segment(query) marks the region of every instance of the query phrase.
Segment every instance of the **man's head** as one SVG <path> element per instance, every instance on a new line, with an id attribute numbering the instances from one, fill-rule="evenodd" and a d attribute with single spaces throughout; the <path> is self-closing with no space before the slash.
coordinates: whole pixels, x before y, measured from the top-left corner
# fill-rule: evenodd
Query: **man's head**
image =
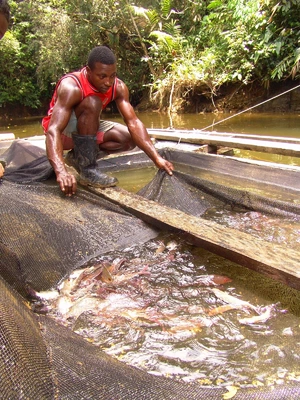
<path id="1" fill-rule="evenodd" d="M 116 70 L 116 59 L 114 54 L 108 47 L 104 46 L 98 46 L 93 49 L 90 53 L 88 58 L 87 69 L 87 77 L 89 81 L 98 91 L 105 94 L 114 83 L 117 75 Z"/>
<path id="2" fill-rule="evenodd" d="M 98 46 L 91 50 L 88 58 L 88 62 L 87 64 L 90 69 L 93 70 L 95 66 L 95 63 L 99 62 L 99 63 L 107 65 L 111 65 L 116 64 L 116 58 L 114 54 L 108 47 L 104 46 Z"/>
<path id="3" fill-rule="evenodd" d="M 7 2 L 7 0 L 0 0 L 0 39 L 2 39 L 2 38 L 6 32 L 7 31 L 10 19 L 10 8 Z"/>

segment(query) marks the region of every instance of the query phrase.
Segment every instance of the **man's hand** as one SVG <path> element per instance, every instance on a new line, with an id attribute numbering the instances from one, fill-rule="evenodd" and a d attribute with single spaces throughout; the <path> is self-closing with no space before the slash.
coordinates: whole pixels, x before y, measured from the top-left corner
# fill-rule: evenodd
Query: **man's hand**
<path id="1" fill-rule="evenodd" d="M 172 172 L 174 169 L 174 167 L 172 163 L 164 159 L 163 157 L 159 156 L 155 163 L 158 168 L 163 169 L 170 175 L 174 174 Z"/>
<path id="2" fill-rule="evenodd" d="M 65 195 L 70 197 L 76 193 L 77 185 L 75 177 L 71 174 L 67 172 L 65 172 L 57 174 L 57 181 L 59 184 L 60 188 Z"/>
<path id="3" fill-rule="evenodd" d="M 0 162 L 0 179 L 4 174 L 4 168 L 2 164 Z"/>

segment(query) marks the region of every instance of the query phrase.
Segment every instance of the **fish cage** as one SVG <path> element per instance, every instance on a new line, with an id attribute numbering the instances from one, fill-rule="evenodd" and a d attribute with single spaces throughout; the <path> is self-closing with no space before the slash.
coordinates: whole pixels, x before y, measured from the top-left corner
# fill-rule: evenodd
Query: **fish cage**
<path id="1" fill-rule="evenodd" d="M 60 191 L 43 149 L 23 140 L 16 140 L 1 156 L 6 165 L 6 171 L 0 186 L 1 208 L 0 240 L 1 256 L 0 263 L 1 389 L 2 399 L 149 399 L 269 399 L 298 399 L 300 395 L 299 372 L 295 372 L 293 380 L 279 380 L 269 385 L 217 385 L 203 379 L 190 382 L 152 374 L 117 359 L 74 332 L 63 321 L 55 320 L 42 310 L 33 307 L 32 299 L 46 292 L 57 291 L 63 281 L 94 259 L 123 251 L 135 245 L 139 248 L 157 238 L 164 231 L 184 238 L 196 248 L 204 249 L 250 269 L 287 288 L 288 297 L 293 296 L 296 309 L 299 304 L 299 260 L 297 246 L 300 212 L 299 195 L 300 187 L 300 168 L 254 162 L 223 156 L 168 149 L 160 150 L 161 154 L 175 164 L 175 170 L 172 176 L 155 169 L 149 159 L 141 152 L 105 158 L 97 163 L 103 172 L 118 176 L 121 183 L 124 173 L 134 178 L 134 171 L 143 169 L 148 171 L 147 182 L 138 182 L 131 192 L 121 188 L 98 189 L 79 187 L 76 196 L 67 199 Z M 220 299 L 225 292 L 214 285 L 212 293 Z M 297 352 L 287 355 L 287 363 L 297 361 Z M 226 281 L 214 276 L 213 285 L 222 284 Z M 276 234 L 269 235 L 272 224 L 277 226 Z M 243 302 L 235 307 L 247 307 Z M 281 243 L 282 234 L 286 241 Z"/>

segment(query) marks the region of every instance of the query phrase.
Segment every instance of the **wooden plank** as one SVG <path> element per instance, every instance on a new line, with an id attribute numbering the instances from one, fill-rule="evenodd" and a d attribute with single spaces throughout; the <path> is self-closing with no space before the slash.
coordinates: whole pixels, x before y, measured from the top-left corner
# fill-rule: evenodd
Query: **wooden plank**
<path id="1" fill-rule="evenodd" d="M 102 189 L 90 188 L 92 192 L 121 206 L 132 214 L 137 216 L 146 222 L 151 224 L 161 229 L 172 229 L 184 233 L 187 239 L 195 244 L 223 257 L 268 276 L 296 289 L 300 290 L 300 252 L 290 249 L 288 250 L 276 244 L 257 239 L 250 235 L 230 228 L 224 227 L 214 222 L 189 215 L 180 211 L 162 205 L 156 202 L 145 199 L 142 197 L 128 192 L 123 189 L 117 187 L 113 188 Z"/>
<path id="2" fill-rule="evenodd" d="M 202 133 L 191 131 L 173 131 L 169 132 L 160 130 L 148 129 L 150 137 L 162 140 L 171 140 L 181 142 L 199 144 L 208 144 L 216 146 L 222 146 L 262 152 L 271 153 L 295 157 L 300 157 L 300 141 L 295 139 L 283 141 L 271 139 L 254 139 L 246 137 L 234 137 L 231 135 L 220 134 Z"/>
<path id="3" fill-rule="evenodd" d="M 209 132 L 199 131 L 199 133 L 202 133 L 215 136 L 227 137 L 236 138 L 242 138 L 258 140 L 264 140 L 274 142 L 292 143 L 296 144 L 300 144 L 300 139 L 298 138 L 281 137 L 277 136 L 257 135 L 244 134 L 240 133 L 217 132 L 216 131 L 210 132 Z"/>
<path id="4" fill-rule="evenodd" d="M 15 135 L 12 133 L 1 133 L 0 131 L 0 141 L 14 140 L 15 139 Z"/>
<path id="5" fill-rule="evenodd" d="M 300 144 L 300 138 L 286 137 L 276 136 L 264 135 L 248 134 L 228 132 L 208 131 L 201 130 L 197 129 L 190 130 L 170 129 L 160 129 L 151 128 L 147 129 L 149 133 L 171 133 L 173 132 L 177 134 L 183 133 L 184 134 L 194 134 L 192 133 L 217 136 L 235 138 L 246 138 L 258 140 L 263 140 L 280 142 Z"/>

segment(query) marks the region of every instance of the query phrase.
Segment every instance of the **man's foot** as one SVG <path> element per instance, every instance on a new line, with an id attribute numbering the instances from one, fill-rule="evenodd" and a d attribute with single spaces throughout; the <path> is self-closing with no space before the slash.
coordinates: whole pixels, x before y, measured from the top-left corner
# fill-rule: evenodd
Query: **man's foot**
<path id="1" fill-rule="evenodd" d="M 105 157 L 110 153 L 106 152 L 108 151 L 102 150 L 99 149 L 97 153 L 96 159 L 97 161 Z"/>
<path id="2" fill-rule="evenodd" d="M 75 161 L 74 154 L 74 150 L 72 149 L 71 151 L 70 149 L 64 158 L 64 162 L 71 167 L 75 168 L 77 170 L 78 168 Z"/>
<path id="3" fill-rule="evenodd" d="M 80 173 L 78 180 L 81 185 L 85 186 L 89 186 L 101 188 L 104 188 L 116 186 L 118 182 L 117 178 L 109 176 L 103 173 L 99 172 L 99 169 L 91 167 L 83 169 Z"/>

